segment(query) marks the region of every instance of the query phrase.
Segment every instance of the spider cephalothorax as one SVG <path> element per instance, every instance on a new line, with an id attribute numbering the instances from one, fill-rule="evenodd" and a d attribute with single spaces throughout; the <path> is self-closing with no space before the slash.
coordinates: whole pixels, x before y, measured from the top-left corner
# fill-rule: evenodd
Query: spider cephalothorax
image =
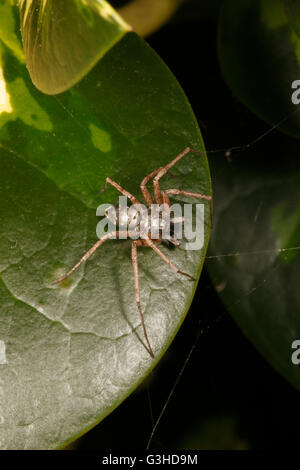
<path id="1" fill-rule="evenodd" d="M 149 247 L 157 253 L 169 266 L 173 271 L 189 278 L 195 280 L 192 276 L 178 269 L 160 249 L 157 245 L 165 241 L 171 242 L 174 246 L 181 244 L 174 236 L 172 228 L 176 224 L 183 222 L 183 217 L 178 217 L 168 218 L 171 206 L 169 198 L 169 195 L 182 195 L 194 197 L 209 201 L 211 223 L 212 225 L 212 200 L 210 196 L 178 189 L 170 189 L 161 191 L 159 182 L 160 178 L 166 174 L 170 168 L 176 164 L 182 158 L 192 150 L 188 147 L 176 157 L 167 165 L 152 172 L 143 179 L 140 185 L 141 191 L 147 205 L 145 206 L 133 195 L 121 187 L 119 184 L 107 177 L 104 189 L 101 192 L 105 191 L 109 185 L 115 187 L 120 193 L 131 201 L 132 205 L 125 210 L 121 210 L 121 206 L 111 206 L 104 213 L 105 217 L 113 223 L 115 228 L 114 230 L 104 234 L 99 239 L 84 255 L 73 268 L 60 278 L 56 280 L 53 284 L 57 284 L 65 279 L 69 276 L 84 262 L 107 240 L 113 238 L 130 238 L 132 245 L 131 253 L 134 275 L 135 293 L 137 306 L 140 316 L 145 338 L 149 352 L 153 358 L 154 356 L 147 333 L 140 303 L 140 297 L 138 269 L 137 246 Z M 155 202 L 146 185 L 152 178 L 153 182 L 154 194 Z M 153 216 L 153 206 L 163 207 L 157 214 Z M 172 230 L 166 231 L 166 219 L 169 224 Z M 155 236 L 153 236 L 153 232 L 150 228 L 154 229 Z"/>

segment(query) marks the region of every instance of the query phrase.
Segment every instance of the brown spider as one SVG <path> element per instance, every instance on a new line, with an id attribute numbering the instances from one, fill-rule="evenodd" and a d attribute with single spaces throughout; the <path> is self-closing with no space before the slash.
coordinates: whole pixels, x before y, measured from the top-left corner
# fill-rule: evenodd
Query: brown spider
<path id="1" fill-rule="evenodd" d="M 182 195 L 200 198 L 208 201 L 210 209 L 210 221 L 212 227 L 212 200 L 211 196 L 186 191 L 178 189 L 169 189 L 161 192 L 159 181 L 169 170 L 173 166 L 183 157 L 188 153 L 194 151 L 188 147 L 186 149 L 165 166 L 157 169 L 145 177 L 140 184 L 140 188 L 149 210 L 154 203 L 152 196 L 146 186 L 149 180 L 153 179 L 154 197 L 157 204 L 165 204 L 169 209 L 171 206 L 168 195 Z M 152 239 L 150 231 L 144 234 L 142 238 L 132 241 L 132 246 L 131 255 L 134 274 L 135 294 L 137 306 L 139 312 L 145 338 L 150 355 L 154 356 L 147 333 L 140 303 L 140 295 L 138 269 L 137 246 L 144 246 L 152 248 L 170 267 L 175 272 L 187 276 L 192 280 L 196 280 L 192 276 L 179 270 L 158 247 L 164 240 L 160 232 L 159 238 Z M 108 233 L 101 237 L 65 275 L 53 282 L 53 284 L 59 283 L 67 278 L 84 262 L 106 241 L 111 238 L 118 238 L 121 231 L 114 231 Z M 121 187 L 119 184 L 107 177 L 105 186 L 101 193 L 106 190 L 109 184 L 116 188 L 120 193 L 128 198 L 137 209 L 141 204 L 137 198 Z M 175 245 L 179 245 L 179 241 L 169 236 L 168 240 Z M 134 233 L 129 231 L 121 232 L 131 238 Z M 118 214 L 116 221 L 118 223 Z M 107 213 L 104 214 L 108 217 Z"/>

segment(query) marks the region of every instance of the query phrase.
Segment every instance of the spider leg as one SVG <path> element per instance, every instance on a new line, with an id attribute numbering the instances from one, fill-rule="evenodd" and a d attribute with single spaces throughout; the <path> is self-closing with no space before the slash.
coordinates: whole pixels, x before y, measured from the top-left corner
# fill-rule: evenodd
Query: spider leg
<path id="1" fill-rule="evenodd" d="M 159 173 L 163 170 L 165 169 L 164 173 L 163 174 L 167 173 L 171 167 L 172 166 L 181 158 L 192 149 L 186 148 L 182 154 L 181 154 L 173 160 L 170 164 L 165 167 L 161 167 L 156 170 L 145 176 L 140 185 L 140 188 L 143 195 L 149 207 L 152 203 L 153 205 L 153 200 L 151 195 L 147 187 L 146 186 L 150 179 L 154 178 Z M 158 185 L 156 184 L 158 186 L 156 199 L 158 203 L 163 203 L 158 201 L 162 201 L 160 193 L 159 183 Z M 170 176 L 175 176 L 173 175 L 169 172 Z M 170 202 L 168 205 L 170 206 Z"/>
<path id="2" fill-rule="evenodd" d="M 175 165 L 178 161 L 191 151 L 192 150 L 188 147 L 176 157 L 168 164 L 160 169 L 156 175 L 153 180 L 154 192 L 155 198 L 158 204 L 162 204 L 163 203 L 163 199 L 160 188 L 159 182 L 160 178 L 166 174 L 171 167 Z"/>
<path id="3" fill-rule="evenodd" d="M 146 185 L 149 181 L 151 179 L 158 174 L 158 172 L 163 168 L 161 167 L 156 170 L 152 172 L 143 179 L 140 185 L 140 188 L 143 195 L 148 206 L 152 205 L 153 203 L 153 199 Z M 174 177 L 174 175 L 169 172 L 168 173 L 169 175 Z M 167 203 L 170 207 L 170 202 L 168 202 Z"/>
<path id="4" fill-rule="evenodd" d="M 188 277 L 189 278 L 194 281 L 196 280 L 195 278 L 188 274 L 179 270 L 168 258 L 155 244 L 151 239 L 147 238 L 143 239 L 143 242 L 154 250 L 170 267 L 175 273 L 178 273 Z"/>
<path id="5" fill-rule="evenodd" d="M 168 206 L 168 211 L 170 214 L 170 207 L 171 205 L 170 200 L 168 196 L 164 190 L 162 193 L 163 204 L 165 204 L 167 209 Z"/>
<path id="6" fill-rule="evenodd" d="M 131 252 L 132 258 L 132 262 L 134 273 L 135 292 L 136 302 L 139 311 L 141 322 L 143 329 L 145 339 L 151 356 L 154 357 L 154 354 L 151 347 L 148 337 L 144 320 L 143 314 L 140 303 L 140 294 L 139 285 L 138 268 L 137 247 L 137 242 L 133 240 L 132 244 L 132 248 Z"/>
<path id="7" fill-rule="evenodd" d="M 204 195 L 199 193 L 195 193 L 187 191 L 176 189 L 169 189 L 164 192 L 167 194 L 172 194 L 177 195 L 182 194 L 182 195 L 194 197 L 203 199 L 208 201 L 209 202 L 210 216 L 210 221 L 211 229 L 213 226 L 213 214 L 212 201 L 212 197 L 210 196 Z"/>
<path id="8" fill-rule="evenodd" d="M 136 197 L 127 191 L 123 188 L 117 183 L 108 177 L 107 176 L 106 181 L 104 188 L 98 193 L 100 194 L 107 190 L 109 184 L 116 188 L 118 191 L 129 199 L 131 200 L 132 204 L 136 205 L 140 205 L 140 203 Z"/>
<path id="9" fill-rule="evenodd" d="M 140 185 L 140 188 L 143 195 L 148 206 L 152 205 L 153 204 L 153 200 L 151 195 L 146 185 L 149 181 L 151 179 L 161 170 L 161 166 L 160 168 L 152 172 L 146 176 L 145 176 Z"/>
<path id="10" fill-rule="evenodd" d="M 51 283 L 54 285 L 59 283 L 67 278 L 84 262 L 107 240 L 114 236 L 118 236 L 118 232 L 111 232 L 105 235 L 94 244 L 83 256 L 65 275 L 58 279 Z"/>
<path id="11" fill-rule="evenodd" d="M 176 239 L 172 237 L 168 238 L 167 241 L 168 241 L 174 245 L 175 246 L 180 246 L 180 242 Z"/>

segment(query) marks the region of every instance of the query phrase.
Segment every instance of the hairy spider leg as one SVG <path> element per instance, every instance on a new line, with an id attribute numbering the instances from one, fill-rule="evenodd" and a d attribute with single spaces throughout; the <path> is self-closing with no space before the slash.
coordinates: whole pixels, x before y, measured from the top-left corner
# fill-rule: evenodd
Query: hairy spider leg
<path id="1" fill-rule="evenodd" d="M 145 244 L 153 249 L 169 266 L 175 273 L 178 273 L 188 277 L 189 278 L 194 281 L 196 280 L 195 278 L 188 274 L 179 270 L 168 258 L 155 244 L 152 240 L 148 238 L 144 238 L 143 240 L 140 240 L 141 244 L 138 240 L 136 243 L 139 245 L 139 244 L 144 245 Z"/>
<path id="2" fill-rule="evenodd" d="M 188 147 L 167 165 L 152 172 L 143 179 L 140 186 L 143 195 L 148 205 L 153 204 L 153 200 L 151 195 L 146 186 L 150 179 L 153 178 L 154 193 L 155 199 L 158 204 L 165 204 L 170 208 L 170 202 L 168 194 L 179 194 L 201 198 L 210 202 L 211 226 L 212 224 L 212 200 L 210 196 L 190 192 L 177 189 L 172 189 L 161 192 L 159 184 L 160 178 L 166 174 L 172 166 L 176 164 L 181 158 L 192 150 Z M 134 272 L 134 276 L 136 296 L 136 301 L 140 315 L 144 334 L 151 356 L 154 357 L 153 352 L 148 337 L 140 304 L 140 297 L 138 271 L 137 246 L 148 246 L 154 250 L 170 267 L 175 272 L 187 276 L 192 280 L 196 280 L 192 276 L 179 270 L 156 245 L 150 238 L 145 239 L 132 242 L 132 261 Z M 78 262 L 74 265 L 72 269 L 51 284 L 56 284 L 66 279 L 102 245 L 106 241 L 114 236 L 119 236 L 119 230 L 105 235 L 92 246 Z M 116 188 L 122 194 L 131 200 L 132 204 L 137 205 L 141 205 L 136 197 L 127 191 L 114 181 L 107 176 L 104 188 L 100 192 L 100 194 L 106 190 L 109 184 Z M 126 234 L 130 236 L 129 232 Z"/>
<path id="3" fill-rule="evenodd" d="M 163 203 L 163 199 L 160 188 L 159 182 L 160 178 L 166 174 L 171 167 L 175 165 L 178 161 L 191 151 L 191 150 L 188 146 L 186 149 L 177 156 L 168 164 L 160 169 L 156 175 L 153 180 L 154 194 L 156 200 L 158 204 L 162 204 Z"/>
<path id="4" fill-rule="evenodd" d="M 169 189 L 164 191 L 167 194 L 182 195 L 199 198 L 206 200 L 209 202 L 210 216 L 210 221 L 211 229 L 213 226 L 213 217 L 212 200 L 211 196 L 204 195 L 199 193 L 195 193 L 183 190 L 175 189 Z"/>
<path id="5" fill-rule="evenodd" d="M 143 195 L 148 206 L 151 206 L 154 202 L 152 197 L 146 185 L 149 181 L 157 175 L 163 168 L 164 167 L 161 167 L 156 170 L 152 172 L 143 179 L 140 185 L 140 188 Z M 163 203 L 167 204 L 169 208 L 171 204 L 169 199 L 167 195 L 163 192 L 162 191 L 162 195 Z M 169 171 L 168 173 L 172 176 L 174 176 Z"/>
<path id="6" fill-rule="evenodd" d="M 150 343 L 147 333 L 143 314 L 140 303 L 140 295 L 139 282 L 138 267 L 137 246 L 137 242 L 133 240 L 132 244 L 132 248 L 131 252 L 132 258 L 132 262 L 134 274 L 135 292 L 136 302 L 140 316 L 141 322 L 143 328 L 144 336 L 146 340 L 148 347 L 150 355 L 154 358 L 154 354 L 152 349 Z"/>
<path id="7" fill-rule="evenodd" d="M 170 200 L 168 196 L 164 190 L 162 193 L 163 203 L 167 205 L 169 208 L 171 205 Z"/>
<path id="8" fill-rule="evenodd" d="M 142 193 L 144 197 L 146 202 L 147 202 L 148 206 L 152 205 L 154 202 L 152 197 L 146 185 L 149 181 L 151 179 L 163 168 L 161 167 L 156 170 L 150 173 L 149 175 L 145 176 L 140 185 L 140 188 Z"/>
<path id="9" fill-rule="evenodd" d="M 140 188 L 142 193 L 144 197 L 146 202 L 147 202 L 148 206 L 152 205 L 154 202 L 152 197 L 151 194 L 146 186 L 146 185 L 153 177 L 157 175 L 157 173 L 163 168 L 161 167 L 156 170 L 150 173 L 149 175 L 145 176 L 140 185 Z M 174 175 L 170 172 L 168 172 L 169 175 L 174 177 Z"/>
<path id="10" fill-rule="evenodd" d="M 106 179 L 105 187 L 98 193 L 100 194 L 107 190 L 109 184 L 116 188 L 118 191 L 129 199 L 131 200 L 132 204 L 136 205 L 140 205 L 140 203 L 136 197 L 123 188 L 117 183 L 108 177 Z"/>
<path id="11" fill-rule="evenodd" d="M 66 274 L 52 283 L 53 285 L 61 282 L 67 278 L 84 262 L 105 242 L 114 236 L 118 237 L 117 236 L 119 235 L 119 231 L 115 231 L 109 233 L 105 235 L 94 244 L 84 255 Z"/>

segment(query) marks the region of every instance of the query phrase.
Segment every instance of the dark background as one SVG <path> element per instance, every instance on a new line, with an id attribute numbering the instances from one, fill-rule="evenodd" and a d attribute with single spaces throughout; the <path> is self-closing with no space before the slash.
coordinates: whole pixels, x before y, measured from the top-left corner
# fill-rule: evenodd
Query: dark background
<path id="1" fill-rule="evenodd" d="M 220 301 L 204 268 L 189 314 L 168 352 L 158 366 L 141 386 L 101 423 L 78 441 L 76 449 L 145 449 L 153 426 L 177 379 L 187 356 L 195 345 L 192 354 L 181 376 L 153 438 L 151 449 L 264 449 L 293 448 L 300 443 L 298 392 L 274 371 L 243 335 Z M 170 22 L 147 40 L 167 64 L 180 82 L 196 114 L 207 149 L 226 148 L 250 142 L 269 128 L 238 101 L 224 82 L 219 67 L 216 46 L 218 1 L 204 2 L 195 0 L 186 3 Z M 272 145 L 276 145 L 276 130 L 263 141 L 268 152 L 272 152 Z M 214 173 L 211 180 L 214 187 Z M 215 158 L 212 153 L 208 159 Z"/>

